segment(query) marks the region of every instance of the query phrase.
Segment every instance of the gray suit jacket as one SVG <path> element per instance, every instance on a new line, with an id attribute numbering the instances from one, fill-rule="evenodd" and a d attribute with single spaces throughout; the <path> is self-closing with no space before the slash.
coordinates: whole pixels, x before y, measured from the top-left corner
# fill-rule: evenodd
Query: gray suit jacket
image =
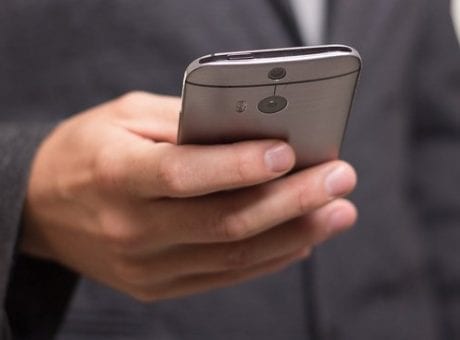
<path id="1" fill-rule="evenodd" d="M 14 254 L 29 164 L 35 149 L 55 121 L 133 89 L 179 95 L 182 72 L 190 60 L 214 51 L 277 47 L 300 44 L 284 1 L 124 0 L 49 0 L 26 2 L 10 0 L 1 3 L 0 23 L 0 293 L 7 296 L 7 313 L 14 332 L 19 339 L 49 339 L 63 317 L 58 339 L 354 339 L 460 339 L 460 215 L 460 53 L 448 14 L 449 0 L 338 0 L 331 12 L 329 42 L 352 44 L 362 53 L 364 69 L 342 156 L 356 166 L 360 177 L 359 188 L 352 197 L 360 209 L 360 221 L 354 230 L 320 248 L 309 263 L 295 266 L 283 272 L 235 287 L 177 300 L 151 304 L 140 304 L 123 295 L 85 279 L 76 280 L 76 276 L 58 266 Z"/>

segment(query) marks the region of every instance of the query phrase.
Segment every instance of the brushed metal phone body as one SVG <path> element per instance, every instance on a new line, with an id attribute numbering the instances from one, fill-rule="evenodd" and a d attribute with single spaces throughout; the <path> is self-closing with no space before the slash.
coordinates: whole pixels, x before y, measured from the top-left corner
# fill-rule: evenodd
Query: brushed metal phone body
<path id="1" fill-rule="evenodd" d="M 348 46 L 338 45 L 222 53 L 206 56 L 192 62 L 186 71 L 183 84 L 182 103 L 178 140 L 180 144 L 220 144 L 247 140 L 272 138 L 285 140 L 294 148 L 296 155 L 296 169 L 303 168 L 338 158 L 361 67 L 361 60 L 358 52 Z"/>

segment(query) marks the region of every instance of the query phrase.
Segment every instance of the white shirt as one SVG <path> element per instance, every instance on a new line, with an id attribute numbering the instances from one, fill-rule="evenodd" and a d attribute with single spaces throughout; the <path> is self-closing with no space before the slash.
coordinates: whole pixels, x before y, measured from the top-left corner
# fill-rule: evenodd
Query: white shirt
<path id="1" fill-rule="evenodd" d="M 454 24 L 457 34 L 460 40 L 460 0 L 452 0 L 452 15 Z"/>
<path id="2" fill-rule="evenodd" d="M 290 0 L 290 1 L 298 27 L 300 33 L 304 43 L 310 45 L 323 44 L 325 39 L 325 31 L 327 19 L 327 0 Z M 460 0 L 451 0 L 452 4 L 452 14 L 453 22 L 459 39 L 460 41 Z"/>
<path id="3" fill-rule="evenodd" d="M 304 43 L 310 45 L 324 44 L 325 39 L 327 8 L 327 0 L 290 0 L 299 31 Z"/>

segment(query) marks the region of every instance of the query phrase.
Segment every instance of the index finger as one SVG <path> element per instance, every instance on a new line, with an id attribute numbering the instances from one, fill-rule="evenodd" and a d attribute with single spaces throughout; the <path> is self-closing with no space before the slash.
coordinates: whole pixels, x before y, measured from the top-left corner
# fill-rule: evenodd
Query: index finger
<path id="1" fill-rule="evenodd" d="M 142 143 L 123 160 L 125 169 L 126 186 L 131 191 L 142 197 L 167 197 L 174 198 L 199 196 L 215 192 L 245 187 L 262 183 L 284 175 L 294 166 L 295 156 L 291 147 L 284 142 L 273 140 L 265 140 L 263 141 L 250 141 L 224 145 L 210 146 L 186 145 L 177 145 L 166 143 Z"/>

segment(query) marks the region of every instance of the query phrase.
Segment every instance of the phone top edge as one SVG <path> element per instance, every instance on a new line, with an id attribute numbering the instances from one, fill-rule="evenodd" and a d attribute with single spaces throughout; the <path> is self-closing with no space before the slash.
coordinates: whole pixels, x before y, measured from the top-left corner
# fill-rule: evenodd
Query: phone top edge
<path id="1" fill-rule="evenodd" d="M 354 73 L 359 73 L 362 65 L 361 57 L 355 49 L 344 45 L 321 45 L 321 46 L 258 50 L 211 54 L 194 60 L 185 71 L 183 86 L 190 85 L 213 87 L 234 87 L 267 86 L 298 83 L 331 79 Z M 281 78 L 270 78 L 269 72 L 279 68 L 285 72 Z"/>
<path id="2" fill-rule="evenodd" d="M 338 53 L 342 52 L 348 54 L 354 52 L 351 47 L 344 45 L 320 45 L 316 46 L 303 46 L 287 48 L 268 49 L 256 50 L 251 50 L 231 52 L 216 53 L 199 58 L 198 61 L 201 64 L 206 64 L 211 62 L 224 61 L 238 61 L 252 59 L 262 60 L 283 57 L 289 58 L 290 57 L 305 57 L 309 55 L 316 55 L 320 54 L 323 55 L 329 53 Z"/>
<path id="3" fill-rule="evenodd" d="M 185 72 L 186 76 L 190 74 L 201 67 L 208 66 L 237 65 L 266 64 L 275 64 L 284 61 L 314 60 L 319 58 L 330 57 L 330 58 L 344 56 L 354 57 L 358 61 L 360 69 L 362 62 L 361 57 L 358 51 L 352 47 L 346 45 L 336 44 L 330 45 L 304 46 L 295 47 L 270 49 L 251 50 L 247 50 L 232 52 L 225 52 L 215 53 L 203 56 L 196 59 L 188 66 Z M 263 55 L 275 54 L 279 53 L 282 55 L 265 57 Z M 289 52 L 305 52 L 297 54 L 288 55 Z M 263 57 L 258 57 L 260 55 Z"/>

